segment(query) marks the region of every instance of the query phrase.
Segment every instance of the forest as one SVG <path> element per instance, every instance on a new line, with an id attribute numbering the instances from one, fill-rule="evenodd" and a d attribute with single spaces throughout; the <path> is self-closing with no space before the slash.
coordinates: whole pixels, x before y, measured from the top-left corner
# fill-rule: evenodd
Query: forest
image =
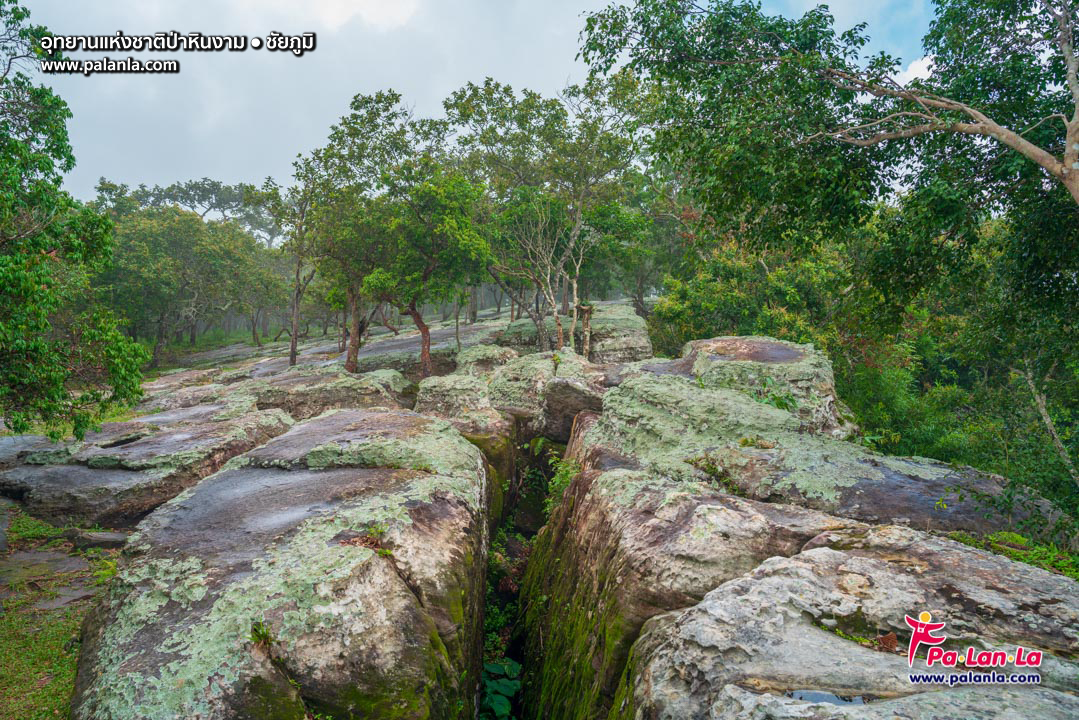
<path id="1" fill-rule="evenodd" d="M 1052 552 L 1073 557 L 1079 543 L 1079 3 L 1072 0 L 938 0 L 923 46 L 930 70 L 901 85 L 899 57 L 865 51 L 872 27 L 839 28 L 826 5 L 788 18 L 741 0 L 634 0 L 585 15 L 579 43 L 588 78 L 550 96 L 480 77 L 444 98 L 441 114 L 418 116 L 410 99 L 391 89 L 355 95 L 317 148 L 295 158 L 293 176 L 231 184 L 203 177 L 150 187 L 120 177 L 100 178 L 95 199 L 81 202 L 62 188 L 75 160 L 66 127 L 79 120 L 34 72 L 48 31 L 14 0 L 0 0 L 0 411 L 5 433 L 80 439 L 128 412 L 143 397 L 141 386 L 196 352 L 244 342 L 254 348 L 287 341 L 290 366 L 303 343 L 321 338 L 336 344 L 346 372 L 357 373 L 359 352 L 375 337 L 416 331 L 422 378 L 433 374 L 430 328 L 529 320 L 539 352 L 584 351 L 595 303 L 619 300 L 644 320 L 657 358 L 678 358 L 687 342 L 722 336 L 762 336 L 816 347 L 832 362 L 837 396 L 855 428 L 847 440 L 880 454 L 931 459 L 1004 477 L 1006 486 L 991 504 L 1005 511 L 1043 497 L 1054 510 L 1027 512 L 1023 533 L 1056 537 Z"/>

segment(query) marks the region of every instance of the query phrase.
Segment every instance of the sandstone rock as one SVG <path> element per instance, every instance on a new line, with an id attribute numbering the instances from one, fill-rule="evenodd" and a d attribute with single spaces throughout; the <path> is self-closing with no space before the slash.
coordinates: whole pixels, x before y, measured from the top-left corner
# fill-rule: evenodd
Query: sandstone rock
<path id="1" fill-rule="evenodd" d="M 333 411 L 305 423 L 237 459 L 149 516 L 129 542 L 107 597 L 85 626 L 72 718 L 76 720 L 137 717 L 234 718 L 304 718 L 319 712 L 339 717 L 471 717 L 479 674 L 485 560 L 487 483 L 480 453 L 444 422 L 401 410 Z"/>
<path id="2" fill-rule="evenodd" d="M 428 377 L 420 382 L 415 407 L 416 412 L 447 417 L 454 416 L 476 410 L 483 410 L 491 407 L 487 392 L 487 380 L 470 375 L 452 375 Z"/>
<path id="3" fill-rule="evenodd" d="M 639 361 L 652 357 L 653 351 L 645 320 L 637 315 L 630 306 L 622 304 L 598 304 L 595 309 L 591 322 L 591 336 L 589 360 L 597 364 L 620 363 Z"/>
<path id="4" fill-rule="evenodd" d="M 456 355 L 456 367 L 455 374 L 460 374 L 482 376 L 490 375 L 497 368 L 517 358 L 518 354 L 513 348 L 482 344 L 464 348 Z"/>
<path id="5" fill-rule="evenodd" d="M 880 717 L 890 709 L 909 708 L 932 713 L 947 709 L 947 717 L 998 717 L 1009 711 L 1007 707 L 988 712 L 987 700 L 978 693 L 909 682 L 908 659 L 900 652 L 879 651 L 848 638 L 895 632 L 903 649 L 911 633 L 902 618 L 931 607 L 934 621 L 943 621 L 951 647 L 1014 651 L 1016 645 L 1042 650 L 1041 685 L 1030 694 L 1030 702 L 1061 718 L 1079 706 L 1079 664 L 1073 660 L 1079 647 L 1079 585 L 1073 580 L 908 528 L 884 527 L 826 532 L 793 558 L 772 558 L 747 575 L 719 586 L 694 607 L 649 620 L 637 644 L 611 718 L 665 718 L 762 717 L 762 708 L 780 707 L 779 717 L 812 717 L 816 705 L 788 699 L 777 702 L 771 699 L 804 688 L 838 695 L 902 700 L 863 712 L 851 706 L 823 717 Z M 1014 686 L 1015 709 L 1026 707 L 1026 690 Z M 999 672 L 1025 672 L 1011 663 Z M 907 698 L 926 693 L 922 701 Z"/>
<path id="6" fill-rule="evenodd" d="M 686 479 L 707 476 L 730 492 L 765 501 L 795 504 L 866 522 L 908 524 L 923 529 L 986 532 L 1009 528 L 1013 520 L 991 509 L 982 498 L 1000 496 L 1004 482 L 998 477 L 921 458 L 902 458 L 878 454 L 852 443 L 808 432 L 797 415 L 750 398 L 736 390 L 709 387 L 675 374 L 640 373 L 632 375 L 604 394 L 602 416 L 589 430 L 585 445 L 602 445 L 638 459 L 643 466 L 666 477 Z M 1051 517 L 1054 511 L 1042 501 L 1040 511 Z"/>
<path id="7" fill-rule="evenodd" d="M 619 456 L 599 447 L 583 448 L 575 442 L 586 435 L 579 427 L 566 455 L 582 463 L 583 471 L 570 487 L 551 520 L 537 537 L 522 588 L 522 595 L 533 599 L 526 618 L 526 654 L 531 660 L 525 702 L 533 718 L 605 717 L 632 645 L 647 618 L 693 604 L 718 585 L 746 573 L 771 556 L 797 554 L 805 543 L 825 530 L 861 525 L 802 508 L 757 502 L 724 494 L 702 481 L 671 481 L 640 469 L 630 458 Z M 585 426 L 595 418 L 583 414 L 577 421 Z"/>
<path id="8" fill-rule="evenodd" d="M 91 531 L 72 528 L 64 532 L 64 537 L 72 542 L 75 548 L 80 549 L 94 548 L 115 549 L 121 548 L 126 544 L 128 537 L 127 533 L 120 532 L 98 531 Z"/>
<path id="9" fill-rule="evenodd" d="M 526 355 L 504 365 L 495 372 L 488 387 L 490 402 L 492 406 L 521 420 L 528 436 L 541 435 L 560 442 L 568 440 L 573 420 L 577 413 L 583 410 L 599 410 L 602 404 L 604 374 L 602 369 L 590 363 L 567 348 L 558 353 L 541 353 Z"/>
<path id="10" fill-rule="evenodd" d="M 221 467 L 229 459 L 287 430 L 292 421 L 278 410 L 207 421 L 200 413 L 196 422 L 178 422 L 161 427 L 145 422 L 106 423 L 100 432 L 87 434 L 84 441 L 52 446 L 25 454 L 25 464 L 0 473 L 0 494 L 17 499 L 32 514 L 56 524 L 98 524 L 120 528 L 135 523 L 147 513 Z"/>
<path id="11" fill-rule="evenodd" d="M 21 435 L 19 436 L 6 436 L 0 437 L 0 470 L 19 464 L 26 455 L 32 452 L 48 448 L 51 443 L 42 435 Z"/>
<path id="12" fill-rule="evenodd" d="M 827 432 L 840 439 L 845 439 L 854 430 L 849 411 L 842 412 L 836 394 L 831 364 L 826 355 L 809 344 L 802 345 L 756 336 L 727 336 L 687 343 L 681 355 L 691 364 L 691 373 L 703 386 L 721 388 L 725 387 L 748 393 L 757 400 L 794 411 L 802 421 L 818 432 Z"/>
<path id="13" fill-rule="evenodd" d="M 503 510 L 503 498 L 515 471 L 516 428 L 512 417 L 491 407 L 487 392 L 487 380 L 470 375 L 453 374 L 427 378 L 420 382 L 415 411 L 445 419 L 468 440 L 482 451 L 489 464 L 494 492 L 490 509 L 492 522 L 498 523 Z"/>

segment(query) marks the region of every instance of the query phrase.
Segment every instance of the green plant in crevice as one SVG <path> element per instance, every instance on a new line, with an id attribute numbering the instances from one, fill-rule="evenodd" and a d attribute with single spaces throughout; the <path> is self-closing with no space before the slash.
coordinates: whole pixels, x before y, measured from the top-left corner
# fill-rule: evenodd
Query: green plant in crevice
<path id="1" fill-rule="evenodd" d="M 554 472 L 552 476 L 548 481 L 548 493 L 544 503 L 544 511 L 547 518 L 560 505 L 565 491 L 571 482 L 581 471 L 581 466 L 578 462 L 561 458 L 551 457 L 550 464 Z"/>
<path id="2" fill-rule="evenodd" d="M 273 645 L 274 640 L 270 626 L 262 620 L 257 620 L 252 623 L 250 633 L 250 641 L 256 646 L 264 649 L 268 649 Z"/>
<path id="3" fill-rule="evenodd" d="M 797 400 L 789 390 L 784 391 L 780 391 L 778 383 L 772 377 L 765 377 L 762 382 L 760 387 L 755 390 L 754 399 L 761 403 L 771 405 L 776 408 L 790 412 L 795 412 L 798 408 L 798 404 Z"/>
<path id="4" fill-rule="evenodd" d="M 509 658 L 503 658 L 497 661 L 484 663 L 483 672 L 483 689 L 479 717 L 483 720 L 510 720 L 514 717 L 512 713 L 512 701 L 521 688 L 520 672 L 521 668 L 520 664 Z"/>
<path id="5" fill-rule="evenodd" d="M 737 485 L 728 469 L 711 453 L 706 452 L 698 456 L 687 458 L 686 462 L 705 475 L 710 483 L 729 494 L 744 497 L 745 493 L 741 487 Z M 756 438 L 752 442 L 756 447 Z M 747 442 L 742 445 L 747 446 Z"/>

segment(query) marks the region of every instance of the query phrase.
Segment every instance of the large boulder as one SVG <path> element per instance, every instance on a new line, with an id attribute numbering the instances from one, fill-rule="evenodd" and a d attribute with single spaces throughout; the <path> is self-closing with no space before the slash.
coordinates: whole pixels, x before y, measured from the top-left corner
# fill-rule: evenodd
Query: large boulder
<path id="1" fill-rule="evenodd" d="M 415 412 L 444 419 L 483 452 L 489 464 L 488 470 L 493 476 L 491 483 L 495 491 L 492 497 L 491 518 L 497 522 L 503 510 L 502 501 L 515 472 L 516 424 L 512 417 L 492 407 L 487 393 L 488 381 L 471 374 L 456 374 L 429 377 L 419 383 Z"/>
<path id="2" fill-rule="evenodd" d="M 107 596 L 85 625 L 72 717 L 76 720 L 135 718 L 308 718 L 319 712 L 341 718 L 472 718 L 480 663 L 488 485 L 481 454 L 446 423 L 402 410 L 332 411 L 300 425 L 241 457 L 146 518 L 129 542 Z"/>
<path id="3" fill-rule="evenodd" d="M 513 348 L 482 344 L 464 348 L 457 354 L 455 374 L 462 374 L 480 376 L 489 376 L 496 369 L 517 358 L 518 354 Z"/>
<path id="4" fill-rule="evenodd" d="M 1074 659 L 1079 649 L 1079 585 L 1076 581 L 908 528 L 885 526 L 869 529 L 830 531 L 808 544 L 803 552 L 791 558 L 772 558 L 744 576 L 719 586 L 693 607 L 650 620 L 637 644 L 611 718 L 678 719 L 785 717 L 997 717 L 1021 709 L 1025 717 L 1068 718 L 1079 712 L 1079 664 Z M 949 649 L 1003 650 L 1011 661 L 992 670 L 1003 674 L 1037 672 L 1042 680 L 1030 689 L 1012 685 L 1011 706 L 993 705 L 991 695 L 974 689 L 912 683 L 909 674 L 927 671 L 923 648 L 911 665 L 904 652 L 911 630 L 903 619 L 931 608 L 932 622 L 944 622 Z M 806 692 L 841 698 L 871 699 L 870 705 L 831 710 L 800 697 Z M 1015 664 L 1017 646 L 1044 653 L 1039 668 L 1026 668 Z M 900 642 L 883 644 L 877 639 L 890 636 Z"/>
<path id="5" fill-rule="evenodd" d="M 795 406 L 772 402 L 758 393 L 759 375 L 728 374 L 719 362 L 765 362 L 769 358 L 741 361 L 704 358 L 699 347 L 680 359 L 602 368 L 601 410 L 577 414 L 566 457 L 580 468 L 536 542 L 522 589 L 524 611 L 523 640 L 527 655 L 524 707 L 528 718 L 599 718 L 650 681 L 643 673 L 630 675 L 619 695 L 614 692 L 627 664 L 639 656 L 637 637 L 650 618 L 702 603 L 712 589 L 736 582 L 760 564 L 803 555 L 824 537 L 868 538 L 870 524 L 902 524 L 892 531 L 944 543 L 940 550 L 940 588 L 951 574 L 977 573 L 986 584 L 991 573 L 976 568 L 981 559 L 950 542 L 913 530 L 989 532 L 1008 528 L 1014 520 L 973 499 L 1001 493 L 1001 479 L 924 459 L 887 457 L 833 437 L 830 425 L 799 413 L 800 406 L 828 407 L 826 381 L 799 385 L 808 375 L 790 373 L 783 392 L 808 400 Z M 552 376 L 538 366 L 533 387 L 518 378 L 509 387 L 534 414 Z M 1062 632 L 1069 620 L 1050 611 L 1035 623 L 1049 634 Z M 1010 560 L 989 556 L 1018 582 L 1032 580 Z M 620 717 L 653 718 L 656 703 Z M 923 565 L 932 565 L 937 546 L 928 543 Z M 787 345 L 779 344 L 788 362 L 797 362 Z M 664 632 L 656 624 L 655 646 L 663 645 Z M 739 349 L 720 346 L 729 357 Z M 768 604 L 764 592 L 754 602 Z M 812 683 L 792 690 L 813 690 Z"/>
<path id="6" fill-rule="evenodd" d="M 226 461 L 286 431 L 293 421 L 281 411 L 229 413 L 224 405 L 206 404 L 142 417 L 136 421 L 103 424 L 101 431 L 87 434 L 84 440 L 37 448 L 22 455 L 22 464 L 0 473 L 0 494 L 17 499 L 30 513 L 58 524 L 96 524 L 119 527 L 133 525 L 149 512 L 224 465 Z"/>
<path id="7" fill-rule="evenodd" d="M 806 542 L 827 530 L 862 525 L 798 507 L 757 502 L 729 495 L 702 480 L 666 481 L 640 468 L 632 459 L 599 447 L 582 447 L 579 442 L 585 435 L 578 427 L 566 455 L 583 469 L 536 540 L 522 587 L 522 595 L 531 599 L 527 606 L 525 646 L 530 663 L 524 701 L 533 718 L 603 717 L 609 708 L 631 648 L 646 620 L 660 613 L 693 605 L 718 585 L 746 573 L 769 557 L 797 554 Z M 594 415 L 577 418 L 580 426 L 595 421 Z"/>
<path id="8" fill-rule="evenodd" d="M 793 411 L 816 432 L 827 432 L 843 440 L 853 431 L 850 412 L 837 400 L 831 363 L 826 355 L 809 344 L 801 345 L 758 336 L 726 337 L 693 341 L 684 346 L 682 355 L 694 377 L 702 384 L 709 387 L 729 387 L 750 394 L 754 399 Z"/>
<path id="9" fill-rule="evenodd" d="M 909 524 L 922 529 L 986 532 L 1010 528 L 1014 519 L 992 509 L 987 503 L 1005 492 L 1002 478 L 922 458 L 903 458 L 878 454 L 859 445 L 812 432 L 796 413 L 754 400 L 739 389 L 715 388 L 678 375 L 643 372 L 629 376 L 603 396 L 603 414 L 589 429 L 585 444 L 606 446 L 635 458 L 659 475 L 679 479 L 707 476 L 729 492 L 764 501 L 795 504 L 866 522 Z M 1044 513 L 1054 513 L 1046 502 L 1037 503 Z"/>
<path id="10" fill-rule="evenodd" d="M 562 442 L 568 441 L 574 417 L 583 410 L 599 410 L 602 406 L 605 374 L 602 368 L 591 363 L 567 347 L 556 353 L 550 352 L 525 355 L 498 368 L 491 378 L 488 388 L 489 401 L 493 407 L 518 419 L 527 436 L 543 436 Z"/>

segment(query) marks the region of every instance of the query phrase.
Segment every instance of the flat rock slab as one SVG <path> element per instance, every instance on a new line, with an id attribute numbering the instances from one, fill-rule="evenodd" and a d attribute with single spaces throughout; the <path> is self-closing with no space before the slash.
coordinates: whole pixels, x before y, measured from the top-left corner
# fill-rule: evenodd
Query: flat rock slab
<path id="1" fill-rule="evenodd" d="M 110 549 L 120 549 L 127 543 L 128 535 L 122 532 L 94 531 L 75 529 L 70 529 L 64 532 L 64 537 L 72 542 L 75 547 L 79 549 L 95 548 Z"/>
<path id="2" fill-rule="evenodd" d="M 1003 515 L 976 497 L 998 497 L 1004 490 L 1002 478 L 922 458 L 903 458 L 878 454 L 856 444 L 809 431 L 798 414 L 754 400 L 739 390 L 705 385 L 676 374 L 643 373 L 629 376 L 604 394 L 602 414 L 588 426 L 583 446 L 603 446 L 635 459 L 643 466 L 666 478 L 708 480 L 734 494 L 764 501 L 800 505 L 843 517 L 871 523 L 902 523 L 929 530 L 987 532 L 1011 528 L 1023 511 L 1012 517 Z M 1031 498 L 1046 516 L 1053 517 L 1050 505 Z"/>
<path id="3" fill-rule="evenodd" d="M 487 482 L 482 455 L 447 423 L 405 411 L 334 411 L 308 421 L 241 457 L 149 515 L 130 540 L 106 600 L 89 618 L 84 635 L 72 718 L 305 718 L 318 711 L 337 717 L 471 717 L 480 668 L 486 541 Z"/>
<path id="4" fill-rule="evenodd" d="M 91 599 L 97 594 L 98 590 L 83 580 L 79 580 L 74 583 L 57 588 L 53 597 L 47 598 L 35 603 L 33 607 L 38 610 L 47 611 L 62 609 L 71 605 Z"/>
<path id="5" fill-rule="evenodd" d="M 780 717 L 811 717 L 818 704 L 790 697 L 791 692 L 807 689 L 843 697 L 872 697 L 870 704 L 833 710 L 826 717 L 882 717 L 878 703 L 900 698 L 882 711 L 918 710 L 930 717 L 1004 717 L 1029 703 L 1046 711 L 1026 716 L 1065 717 L 1079 707 L 1079 665 L 1073 660 L 1079 647 L 1079 584 L 1070 579 L 905 527 L 883 526 L 870 529 L 827 531 L 792 558 L 772 558 L 750 573 L 718 587 L 692 608 L 656 617 L 645 626 L 614 707 L 613 718 L 647 717 L 661 719 L 759 717 L 763 707 L 783 707 Z M 940 686 L 911 684 L 909 673 L 926 671 L 923 648 L 911 671 L 905 651 L 911 633 L 903 618 L 932 607 L 933 622 L 944 622 L 949 648 L 1015 651 L 1017 645 L 1043 652 L 1040 687 L 1012 687 L 1016 703 L 991 710 L 981 694 Z M 848 638 L 859 636 L 871 638 L 891 632 L 898 637 L 897 651 L 879 651 Z M 1010 663 L 995 670 L 1004 673 L 1030 672 Z"/>
<path id="6" fill-rule="evenodd" d="M 129 527 L 156 507 L 222 466 L 227 460 L 285 431 L 291 424 L 290 419 L 279 411 L 249 413 L 236 418 L 187 423 L 179 422 L 162 427 L 142 421 L 106 424 L 100 432 L 87 435 L 83 442 L 53 446 L 24 455 L 25 464 L 0 473 L 0 494 L 15 498 L 32 514 L 56 524 L 98 524 L 110 527 Z"/>
<path id="7" fill-rule="evenodd" d="M 49 447 L 51 443 L 44 436 L 36 435 L 20 435 L 16 436 L 6 436 L 0 437 L 0 470 L 18 464 L 27 453 Z"/>
<path id="8" fill-rule="evenodd" d="M 36 579 L 45 578 L 54 575 L 75 572 L 84 572 L 90 569 L 85 559 L 57 551 L 39 550 L 25 550 L 14 552 L 0 559 L 0 586 L 10 586 Z"/>

